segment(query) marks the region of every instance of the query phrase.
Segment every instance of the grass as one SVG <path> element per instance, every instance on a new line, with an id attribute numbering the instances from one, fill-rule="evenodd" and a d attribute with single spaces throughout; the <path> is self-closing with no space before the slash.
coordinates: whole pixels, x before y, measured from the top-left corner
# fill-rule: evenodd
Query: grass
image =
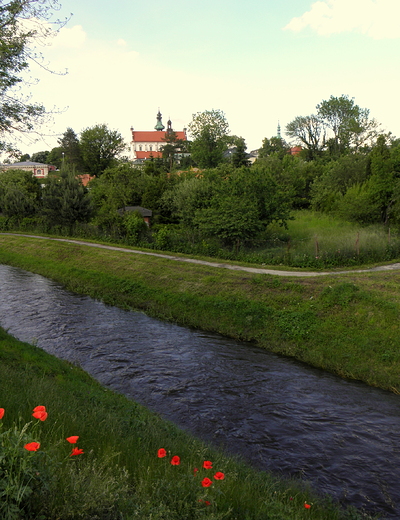
<path id="1" fill-rule="evenodd" d="M 398 347 L 400 300 L 400 271 L 390 271 L 333 275 L 311 278 L 294 278 L 234 271 L 137 254 L 93 248 L 82 245 L 12 236 L 0 235 L 0 262 L 21 267 L 54 279 L 73 291 L 100 299 L 107 303 L 129 309 L 140 309 L 152 316 L 200 329 L 218 332 L 227 336 L 251 342 L 275 352 L 295 358 L 344 377 L 363 381 L 367 384 L 400 393 L 400 351 Z"/>
<path id="2" fill-rule="evenodd" d="M 0 466 L 1 482 L 13 482 L 18 489 L 29 489 L 30 493 L 19 497 L 9 488 L 0 485 L 0 509 L 3 520 L 118 520 L 194 520 L 198 519 L 221 520 L 300 520 L 305 519 L 330 520 L 370 518 L 353 510 L 343 511 L 327 498 L 323 498 L 297 481 L 281 481 L 264 472 L 257 472 L 238 459 L 212 449 L 141 406 L 101 386 L 78 367 L 49 355 L 37 347 L 17 341 L 0 328 L 0 405 L 6 411 L 0 422 Z M 21 434 L 26 423 L 32 420 L 32 409 L 39 404 L 47 407 L 48 417 L 44 423 L 36 420 Z M 71 445 L 64 440 L 71 435 L 79 435 L 78 445 L 85 453 L 70 458 Z M 31 454 L 23 449 L 24 442 L 40 441 L 40 450 Z M 201 486 L 204 476 L 214 480 L 209 489 Z M 170 461 L 173 455 L 179 455 L 181 462 L 179 466 L 171 466 Z M 224 481 L 212 479 L 216 471 L 224 472 Z M 166 448 L 167 457 L 160 459 L 157 454 L 159 448 Z M 213 469 L 202 469 L 204 460 L 212 461 Z M 13 464 L 7 464 L 12 455 Z"/>
<path id="3" fill-rule="evenodd" d="M 294 212 L 294 220 L 288 221 L 288 230 L 276 227 L 271 229 L 272 235 L 277 237 L 279 242 L 284 244 L 276 248 L 274 256 L 278 258 L 280 257 L 290 265 L 304 266 L 311 265 L 316 268 L 326 266 L 362 265 L 368 263 L 392 259 L 392 253 L 399 249 L 399 231 L 387 229 L 380 225 L 361 226 L 357 224 L 343 221 L 325 214 L 306 210 Z"/>

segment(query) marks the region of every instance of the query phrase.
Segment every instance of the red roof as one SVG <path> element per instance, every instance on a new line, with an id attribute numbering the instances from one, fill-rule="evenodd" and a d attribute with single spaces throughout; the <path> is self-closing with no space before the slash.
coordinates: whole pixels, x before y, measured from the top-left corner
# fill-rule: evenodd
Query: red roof
<path id="1" fill-rule="evenodd" d="M 166 131 L 132 131 L 132 138 L 133 142 L 161 142 L 159 143 L 165 142 L 165 138 L 167 133 Z M 177 139 L 187 140 L 186 133 L 181 131 L 176 132 Z"/>
<path id="2" fill-rule="evenodd" d="M 155 158 L 162 157 L 162 152 L 152 151 L 137 151 L 135 152 L 137 160 L 138 159 L 147 159 L 152 157 Z"/>

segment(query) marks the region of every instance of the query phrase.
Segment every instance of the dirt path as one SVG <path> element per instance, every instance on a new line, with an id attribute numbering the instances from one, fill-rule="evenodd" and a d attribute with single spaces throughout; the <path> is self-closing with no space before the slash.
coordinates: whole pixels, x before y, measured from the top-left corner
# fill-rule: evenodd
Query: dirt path
<path id="1" fill-rule="evenodd" d="M 323 272 L 301 271 L 289 271 L 258 268 L 234 265 L 217 262 L 211 262 L 166 254 L 147 252 L 120 247 L 106 245 L 70 239 L 54 238 L 32 235 L 8 233 L 0 233 L 2 235 L 21 236 L 31 238 L 50 240 L 70 243 L 103 249 L 119 251 L 130 253 L 153 256 L 167 259 L 175 261 L 206 265 L 212 267 L 263 274 L 268 274 L 280 276 L 303 277 L 309 277 L 333 275 L 357 273 L 366 273 L 379 271 L 400 270 L 400 263 L 396 263 L 388 265 L 364 269 L 341 271 L 327 271 Z"/>

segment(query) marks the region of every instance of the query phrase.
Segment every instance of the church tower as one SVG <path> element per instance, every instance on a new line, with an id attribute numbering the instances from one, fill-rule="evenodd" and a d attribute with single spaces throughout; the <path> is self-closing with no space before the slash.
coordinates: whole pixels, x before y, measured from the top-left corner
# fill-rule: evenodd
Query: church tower
<path id="1" fill-rule="evenodd" d="M 159 109 L 157 116 L 157 123 L 155 127 L 153 128 L 158 131 L 162 131 L 166 128 L 165 127 L 162 123 L 162 115 Z"/>

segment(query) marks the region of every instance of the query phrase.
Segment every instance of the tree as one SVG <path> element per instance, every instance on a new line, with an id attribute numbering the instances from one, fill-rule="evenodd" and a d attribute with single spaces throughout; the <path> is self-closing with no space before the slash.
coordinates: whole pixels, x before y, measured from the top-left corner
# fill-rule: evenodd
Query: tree
<path id="1" fill-rule="evenodd" d="M 43 189 L 42 208 L 42 212 L 51 226 L 56 225 L 66 226 L 71 230 L 76 222 L 88 222 L 92 213 L 92 207 L 90 197 L 87 190 L 76 176 L 75 171 L 67 166 L 63 166 L 59 175 L 53 175 L 49 176 L 47 186 Z"/>
<path id="2" fill-rule="evenodd" d="M 220 110 L 213 110 L 196 113 L 198 114 L 193 114 L 192 122 L 189 125 L 189 131 L 193 139 L 191 146 L 191 156 L 195 163 L 201 168 L 214 168 L 224 160 L 224 152 L 227 148 L 227 142 L 226 138 L 229 132 L 229 126 L 224 113 Z"/>
<path id="3" fill-rule="evenodd" d="M 286 126 L 286 134 L 290 137 L 295 139 L 305 147 L 307 151 L 307 159 L 312 160 L 321 155 L 321 153 L 325 146 L 326 136 L 325 128 L 323 122 L 319 116 L 314 114 L 309 116 L 298 116 Z"/>
<path id="4" fill-rule="evenodd" d="M 224 169 L 223 174 L 213 187 L 213 192 L 206 207 L 195 210 L 194 224 L 206 235 L 219 237 L 226 245 L 234 245 L 237 250 L 244 240 L 253 239 L 266 230 L 267 226 L 273 222 L 278 222 L 284 226 L 290 217 L 290 198 L 278 185 L 271 176 L 267 175 L 261 169 L 243 168 L 233 169 L 227 177 Z"/>
<path id="5" fill-rule="evenodd" d="M 60 147 L 60 151 L 62 156 L 62 160 L 71 166 L 75 168 L 76 171 L 83 171 L 83 165 L 82 154 L 79 140 L 76 134 L 73 129 L 69 127 L 64 133 L 62 137 L 58 141 Z"/>
<path id="6" fill-rule="evenodd" d="M 31 161 L 34 162 L 36 162 L 44 164 L 48 164 L 47 159 L 48 161 L 49 151 L 40 151 L 42 152 L 37 152 L 33 154 L 32 155 Z"/>
<path id="7" fill-rule="evenodd" d="M 117 156 L 126 148 L 126 146 L 121 135 L 118 131 L 108 129 L 107 125 L 103 124 L 101 125 L 96 125 L 90 128 L 85 129 L 81 134 L 80 143 L 84 168 L 86 172 L 99 177 L 107 168 L 115 164 Z"/>
<path id="8" fill-rule="evenodd" d="M 168 169 L 168 171 L 172 171 L 174 165 L 181 162 L 182 155 L 187 152 L 187 141 L 182 140 L 177 138 L 177 135 L 175 131 L 171 130 L 172 131 L 167 131 L 165 136 L 163 140 L 166 144 L 162 148 L 162 158 Z"/>
<path id="9" fill-rule="evenodd" d="M 246 152 L 247 146 L 246 146 L 244 138 L 240 137 L 241 138 L 238 138 L 236 142 L 236 146 L 235 150 L 232 155 L 232 163 L 236 169 L 242 166 L 248 166 L 250 165 L 250 161 L 248 159 L 248 155 Z"/>
<path id="10" fill-rule="evenodd" d="M 136 206 L 141 205 L 142 195 L 145 189 L 145 185 L 146 181 L 143 174 L 140 169 L 135 168 L 127 164 L 118 164 L 117 166 L 108 169 L 99 177 L 90 182 L 90 192 L 95 212 L 95 223 L 104 229 L 114 227 L 119 227 L 122 223 L 122 219 L 117 210 L 129 206 Z"/>
<path id="11" fill-rule="evenodd" d="M 275 136 L 270 138 L 271 139 L 265 138 L 263 141 L 262 146 L 259 150 L 258 158 L 264 158 L 274 154 L 275 155 L 282 159 L 290 150 L 290 148 L 286 142 L 280 137 Z"/>
<path id="12" fill-rule="evenodd" d="M 54 32 L 46 22 L 50 19 L 53 11 L 59 7 L 57 0 L 11 0 L 1 2 L 0 9 L 0 150 L 9 153 L 16 153 L 15 147 L 16 133 L 32 133 L 38 124 L 43 122 L 46 112 L 44 106 L 39 103 L 31 103 L 28 98 L 19 94 L 17 88 L 23 81 L 20 74 L 29 68 L 29 60 L 39 61 L 41 57 L 34 51 L 35 42 L 40 41 L 41 43 Z"/>
<path id="13" fill-rule="evenodd" d="M 31 172 L 20 170 L 11 170 L 0 173 L 0 208 L 2 213 L 6 216 L 28 217 L 35 214 L 39 206 L 41 194 L 41 188 L 38 179 L 32 176 Z"/>
<path id="14" fill-rule="evenodd" d="M 344 153 L 352 148 L 358 149 L 365 141 L 375 135 L 377 123 L 373 120 L 369 121 L 369 110 L 358 106 L 354 103 L 354 98 L 350 99 L 346 94 L 339 97 L 331 96 L 329 100 L 325 100 L 318 104 L 316 108 L 319 116 L 326 127 L 332 132 L 333 136 L 328 142 L 328 146 L 332 155 L 339 155 Z"/>
<path id="15" fill-rule="evenodd" d="M 63 161 L 63 156 L 61 147 L 55 147 L 50 151 L 48 156 L 47 157 L 48 164 L 54 165 L 55 166 L 59 169 L 60 169 Z"/>

